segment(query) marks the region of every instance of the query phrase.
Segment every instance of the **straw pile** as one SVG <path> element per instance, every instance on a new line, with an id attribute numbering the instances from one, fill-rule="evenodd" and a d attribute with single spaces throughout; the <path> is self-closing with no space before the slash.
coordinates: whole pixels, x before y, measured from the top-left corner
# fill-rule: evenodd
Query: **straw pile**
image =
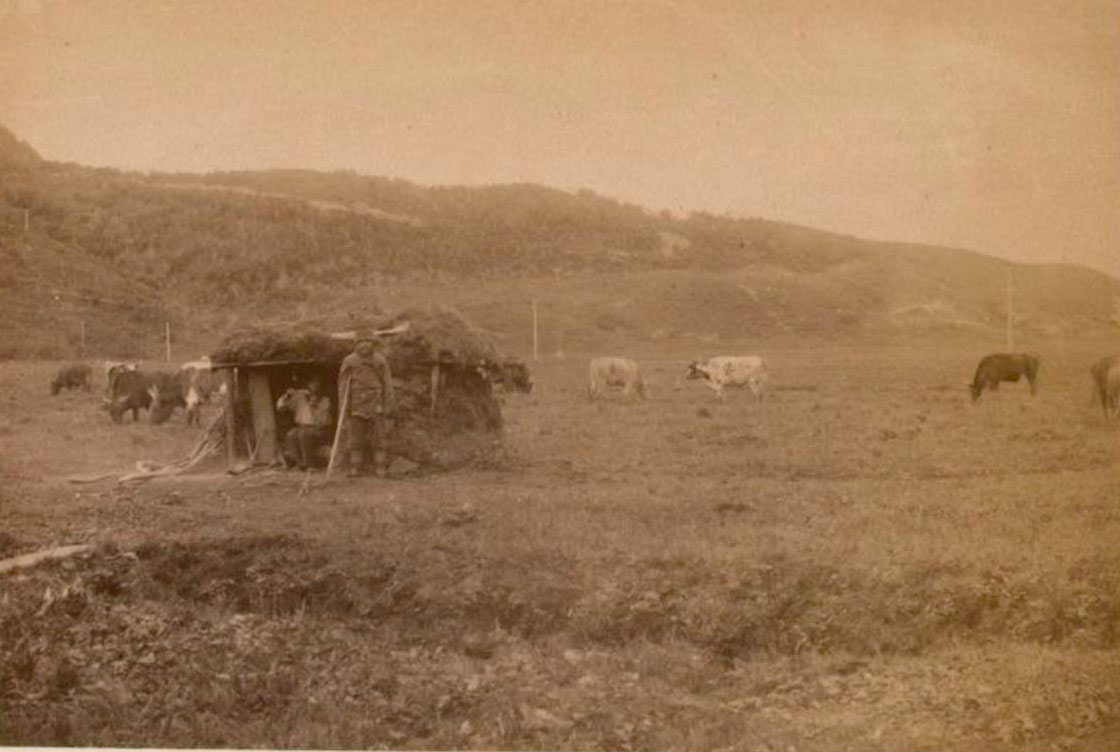
<path id="1" fill-rule="evenodd" d="M 493 395 L 490 384 L 475 367 L 486 361 L 493 362 L 498 358 L 496 349 L 486 337 L 455 311 L 441 307 L 409 309 L 380 324 L 381 329 L 409 322 L 409 330 L 390 339 L 386 353 L 397 383 L 397 414 L 393 442 L 396 453 L 420 464 L 452 466 L 482 457 L 494 448 L 496 434 L 502 427 L 500 407 Z M 440 364 L 440 382 L 434 413 L 431 408 L 431 369 L 435 363 Z"/>
<path id="2" fill-rule="evenodd" d="M 405 333 L 391 337 L 387 354 L 394 372 L 404 372 L 427 367 L 436 362 L 467 367 L 477 366 L 485 361 L 494 362 L 498 357 L 496 349 L 488 339 L 454 310 L 442 307 L 432 307 L 425 309 L 408 309 L 381 323 L 378 328 L 388 328 L 408 322 L 410 327 Z"/>

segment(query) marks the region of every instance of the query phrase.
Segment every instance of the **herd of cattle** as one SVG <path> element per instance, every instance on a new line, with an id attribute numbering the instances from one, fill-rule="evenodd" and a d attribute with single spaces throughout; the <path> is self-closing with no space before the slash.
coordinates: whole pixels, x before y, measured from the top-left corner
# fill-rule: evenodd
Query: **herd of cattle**
<path id="1" fill-rule="evenodd" d="M 136 421 L 140 410 L 149 410 L 150 421 L 157 424 L 166 421 L 178 407 L 185 411 L 187 425 L 199 425 L 201 407 L 216 394 L 224 395 L 225 383 L 219 383 L 207 360 L 183 364 L 177 372 L 144 373 L 135 363 L 110 362 L 105 364 L 106 387 L 103 402 L 112 420 L 119 423 L 128 411 Z M 769 380 L 767 365 L 760 356 L 721 356 L 689 363 L 685 379 L 704 381 L 723 402 L 728 388 L 749 389 L 756 401 L 763 399 Z M 980 360 L 969 388 L 973 401 L 979 399 L 985 389 L 995 391 L 1002 382 L 1018 382 L 1022 377 L 1027 380 L 1032 395 L 1036 394 L 1040 357 L 1032 353 L 998 353 L 986 356 Z M 619 388 L 623 395 L 647 398 L 649 394 L 640 365 L 632 359 L 620 357 L 596 357 L 590 361 L 588 392 L 589 399 L 599 398 L 612 388 Z M 1102 358 L 1090 367 L 1094 396 L 1099 400 L 1106 416 L 1120 415 L 1120 359 L 1120 355 Z M 527 365 L 515 358 L 507 358 L 483 368 L 483 375 L 496 389 L 513 392 L 531 392 L 533 385 Z M 84 363 L 61 367 L 51 382 L 51 394 L 56 395 L 63 389 L 92 389 L 93 369 Z"/>
<path id="2" fill-rule="evenodd" d="M 140 410 L 149 410 L 149 420 L 155 424 L 165 423 L 176 409 L 183 409 L 187 425 L 199 425 L 202 405 L 208 404 L 216 397 L 225 398 L 225 383 L 212 368 L 209 360 L 187 362 L 174 372 L 144 372 L 136 362 L 106 362 L 103 366 L 106 386 L 103 397 L 103 405 L 113 422 L 122 423 L 124 415 L 131 412 L 133 421 L 138 420 Z M 528 367 L 518 359 L 512 357 L 482 364 L 479 368 L 481 376 L 498 391 L 530 393 L 534 385 Z M 51 394 L 56 395 L 64 389 L 81 389 L 91 392 L 93 383 L 93 367 L 80 363 L 62 366 L 51 381 Z"/>
<path id="3" fill-rule="evenodd" d="M 718 399 L 724 400 L 726 388 L 749 388 L 756 401 L 762 400 L 769 380 L 766 363 L 760 356 L 721 356 L 690 363 L 685 378 L 702 380 L 714 390 Z M 995 353 L 982 358 L 968 387 L 973 401 L 977 401 L 985 390 L 996 391 L 1002 382 L 1016 382 L 1026 377 L 1032 396 L 1036 394 L 1040 357 L 1032 353 Z M 618 357 L 598 357 L 590 361 L 588 395 L 592 400 L 604 394 L 609 387 L 619 387 L 624 395 L 649 396 L 639 363 L 631 359 Z M 1100 402 L 1106 416 L 1120 415 L 1120 356 L 1108 356 L 1091 365 L 1090 372 L 1094 389 L 1093 394 Z"/>
<path id="4" fill-rule="evenodd" d="M 200 361 L 185 364 L 176 372 L 147 373 L 140 370 L 137 363 L 109 362 L 104 364 L 106 386 L 102 402 L 114 422 L 120 423 L 126 413 L 131 412 L 133 420 L 138 420 L 139 410 L 148 410 L 151 422 L 158 424 L 168 420 L 176 408 L 184 409 L 187 425 L 198 425 L 200 420 L 200 406 L 210 401 L 211 395 L 224 390 L 224 384 L 218 385 L 208 362 Z M 56 395 L 63 389 L 77 389 L 92 390 L 93 368 L 86 364 L 73 364 L 62 367 L 51 382 L 51 394 Z"/>

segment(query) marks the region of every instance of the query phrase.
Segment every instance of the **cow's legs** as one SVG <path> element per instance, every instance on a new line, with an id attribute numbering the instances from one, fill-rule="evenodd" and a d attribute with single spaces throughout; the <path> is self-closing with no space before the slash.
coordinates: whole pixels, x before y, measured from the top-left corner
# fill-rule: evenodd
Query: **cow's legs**
<path id="1" fill-rule="evenodd" d="M 722 386 L 713 382 L 709 380 L 705 380 L 705 384 L 715 392 L 717 397 L 721 401 L 725 401 L 725 394 Z"/>
<path id="2" fill-rule="evenodd" d="M 761 382 L 756 379 L 751 379 L 748 383 L 748 385 L 756 402 L 762 401 L 763 397 L 763 388 Z"/>

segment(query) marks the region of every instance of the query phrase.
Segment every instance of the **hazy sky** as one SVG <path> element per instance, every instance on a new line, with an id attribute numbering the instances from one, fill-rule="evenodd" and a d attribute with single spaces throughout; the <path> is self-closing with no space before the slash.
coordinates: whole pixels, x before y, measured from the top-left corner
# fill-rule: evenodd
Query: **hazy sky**
<path id="1" fill-rule="evenodd" d="M 962 246 L 1028 261 L 1068 259 L 1120 274 L 1120 2 L 948 0 L 882 3 L 861 0 L 644 0 L 271 1 L 267 0 L 0 0 L 0 120 L 50 159 L 134 169 L 197 171 L 275 167 L 340 168 L 434 184 L 531 181 L 568 189 L 585 188 L 656 209 L 697 210 L 781 219 L 866 237 Z"/>

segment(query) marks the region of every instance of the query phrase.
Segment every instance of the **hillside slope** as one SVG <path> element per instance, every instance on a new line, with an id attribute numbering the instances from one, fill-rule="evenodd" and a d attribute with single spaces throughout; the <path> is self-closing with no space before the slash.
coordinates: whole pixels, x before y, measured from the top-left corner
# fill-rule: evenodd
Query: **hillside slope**
<path id="1" fill-rule="evenodd" d="M 70 355 L 85 321 L 87 349 L 108 354 L 158 354 L 165 320 L 196 349 L 205 349 L 221 332 L 242 323 L 278 319 L 336 320 L 350 313 L 432 301 L 455 305 L 496 330 L 520 330 L 530 297 L 550 306 L 562 340 L 593 346 L 612 339 L 681 337 L 730 338 L 774 333 L 834 336 L 947 329 L 983 330 L 1003 327 L 1008 279 L 1012 280 L 1018 327 L 1056 335 L 1115 325 L 1120 282 L 1076 265 L 1018 265 L 970 251 L 868 241 L 778 222 L 694 214 L 684 219 L 652 212 L 585 191 L 571 193 L 538 186 L 430 187 L 346 172 L 270 171 L 199 175 L 127 173 L 48 161 L 0 127 L 0 291 L 10 306 L 0 325 L 0 355 Z"/>

